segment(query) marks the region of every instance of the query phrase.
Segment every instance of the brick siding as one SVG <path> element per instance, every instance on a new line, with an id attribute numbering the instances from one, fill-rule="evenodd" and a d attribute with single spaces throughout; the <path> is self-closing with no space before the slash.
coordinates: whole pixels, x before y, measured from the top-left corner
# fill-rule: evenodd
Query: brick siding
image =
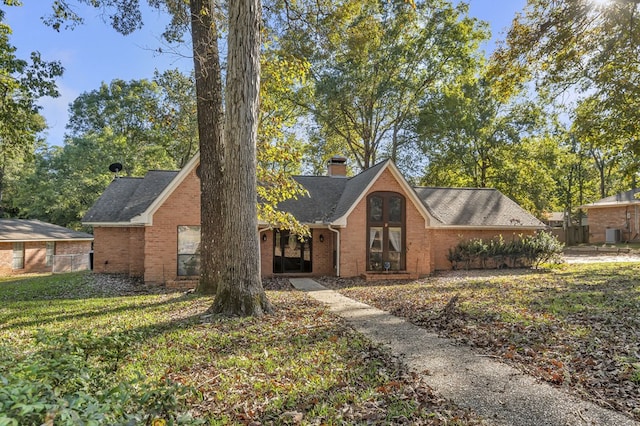
<path id="1" fill-rule="evenodd" d="M 536 231 L 528 230 L 516 230 L 511 231 L 503 229 L 495 230 L 451 229 L 433 229 L 432 235 L 434 258 L 434 270 L 448 270 L 453 267 L 447 258 L 450 248 L 454 247 L 462 241 L 466 241 L 477 238 L 480 238 L 486 241 L 499 238 L 501 235 L 504 240 L 509 240 L 513 238 L 518 238 L 519 235 L 532 235 Z"/>
<path id="2" fill-rule="evenodd" d="M 93 271 L 100 273 L 120 273 L 138 277 L 143 276 L 144 242 L 145 228 L 141 227 L 94 227 L 94 250 Z"/>
<path id="3" fill-rule="evenodd" d="M 153 217 L 153 226 L 147 227 L 145 234 L 144 259 L 144 279 L 147 284 L 161 284 L 177 278 L 177 244 L 178 226 L 200 226 L 200 183 L 194 169 L 173 192 L 156 212 Z"/>
<path id="4" fill-rule="evenodd" d="M 640 206 L 633 205 L 629 206 L 594 208 L 588 208 L 589 242 L 594 243 L 605 243 L 606 239 L 606 229 L 619 229 L 620 233 L 621 241 L 632 241 L 640 239 L 639 230 L 640 213 L 639 215 Z M 627 213 L 629 217 L 627 220 Z"/>
<path id="5" fill-rule="evenodd" d="M 52 267 L 46 264 L 46 241 L 24 242 L 24 269 L 13 269 L 13 243 L 0 243 L 0 273 L 5 274 L 38 273 L 46 273 L 52 271 Z M 91 241 L 55 241 L 55 254 L 88 254 L 91 249 Z"/>
<path id="6" fill-rule="evenodd" d="M 200 181 L 192 171 L 153 215 L 153 225 L 145 228 L 123 228 L 95 227 L 94 268 L 97 272 L 118 272 L 144 276 L 145 283 L 170 285 L 174 287 L 193 286 L 192 277 L 177 277 L 177 230 L 180 225 L 200 226 Z M 490 239 L 502 234 L 506 240 L 514 234 L 508 230 L 469 230 L 426 228 L 425 219 L 418 208 L 404 192 L 404 188 L 389 169 L 385 170 L 348 216 L 346 228 L 340 228 L 340 275 L 344 277 L 358 276 L 367 272 L 367 224 L 366 220 L 367 196 L 373 192 L 396 192 L 405 196 L 405 272 L 410 276 L 422 276 L 430 274 L 436 270 L 444 270 L 452 268 L 447 259 L 448 250 L 462 239 L 478 238 Z M 337 247 L 337 234 L 326 228 L 313 228 L 312 233 L 312 272 L 304 275 L 319 276 L 335 275 L 334 252 Z M 263 277 L 273 276 L 274 230 L 260 231 L 261 273 Z M 324 240 L 320 243 L 320 234 Z"/>

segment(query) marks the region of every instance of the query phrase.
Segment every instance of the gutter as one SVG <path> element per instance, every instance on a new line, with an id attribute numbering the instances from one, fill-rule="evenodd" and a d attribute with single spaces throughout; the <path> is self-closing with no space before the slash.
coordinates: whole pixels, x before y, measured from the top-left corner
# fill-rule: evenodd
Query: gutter
<path id="1" fill-rule="evenodd" d="M 340 278 L 340 231 L 337 229 L 332 228 L 332 224 L 328 224 L 328 228 L 330 231 L 335 233 L 337 237 L 336 252 L 336 276 Z"/>

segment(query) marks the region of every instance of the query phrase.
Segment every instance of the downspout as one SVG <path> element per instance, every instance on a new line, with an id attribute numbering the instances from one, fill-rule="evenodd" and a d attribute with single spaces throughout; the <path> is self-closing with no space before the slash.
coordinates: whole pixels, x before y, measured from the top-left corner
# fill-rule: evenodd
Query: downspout
<path id="1" fill-rule="evenodd" d="M 340 278 L 340 234 L 339 230 L 335 229 L 332 228 L 330 223 L 327 228 L 331 231 L 335 233 L 337 237 L 336 242 L 337 240 L 336 249 L 336 276 Z"/>

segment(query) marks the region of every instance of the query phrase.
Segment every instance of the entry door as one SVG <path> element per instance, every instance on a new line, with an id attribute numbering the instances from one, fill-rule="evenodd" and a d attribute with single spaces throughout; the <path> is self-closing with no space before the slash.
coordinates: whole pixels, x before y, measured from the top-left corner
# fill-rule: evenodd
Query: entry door
<path id="1" fill-rule="evenodd" d="M 274 230 L 274 273 L 303 273 L 312 272 L 311 251 L 311 238 L 306 238 L 300 239 L 297 235 L 285 230 Z"/>
<path id="2" fill-rule="evenodd" d="M 367 236 L 368 250 L 367 263 L 369 271 L 399 271 L 405 269 L 405 200 L 402 195 L 392 192 L 375 192 L 368 197 L 368 207 Z"/>

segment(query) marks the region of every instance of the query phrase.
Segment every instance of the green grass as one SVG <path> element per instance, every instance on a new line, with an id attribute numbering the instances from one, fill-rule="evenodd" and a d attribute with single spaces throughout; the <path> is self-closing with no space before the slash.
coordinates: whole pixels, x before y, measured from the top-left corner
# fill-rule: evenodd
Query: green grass
<path id="1" fill-rule="evenodd" d="M 0 283 L 0 425 L 44 424 L 150 424 L 158 418 L 173 424 L 247 424 L 253 421 L 265 424 L 391 424 L 406 418 L 409 422 L 429 424 L 432 419 L 458 424 L 478 424 L 478 418 L 442 400 L 430 392 L 415 393 L 415 389 L 424 385 L 389 354 L 354 332 L 321 305 L 294 291 L 270 291 L 268 295 L 276 308 L 276 313 L 261 319 L 212 317 L 205 314 L 213 298 L 177 293 L 118 296 L 97 286 L 93 274 L 77 274 L 13 278 Z"/>

